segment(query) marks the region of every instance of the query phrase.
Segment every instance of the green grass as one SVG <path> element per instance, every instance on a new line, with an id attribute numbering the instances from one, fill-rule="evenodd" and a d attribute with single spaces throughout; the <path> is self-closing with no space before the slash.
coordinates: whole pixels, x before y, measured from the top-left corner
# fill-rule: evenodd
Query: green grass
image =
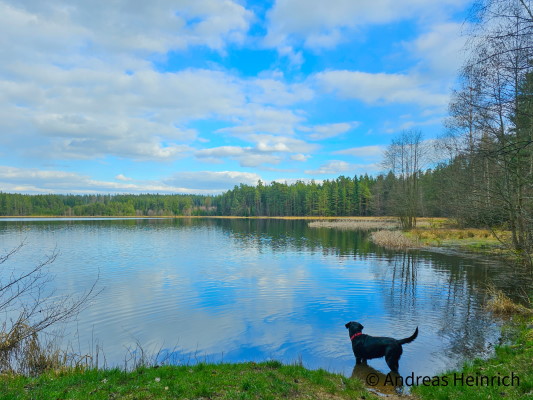
<path id="1" fill-rule="evenodd" d="M 442 377 L 446 377 L 447 385 L 441 384 L 437 386 L 419 386 L 412 389 L 413 394 L 423 399 L 439 400 L 456 399 L 478 400 L 495 399 L 533 399 L 533 317 L 522 318 L 518 326 L 513 328 L 512 339 L 513 344 L 497 347 L 493 358 L 486 360 L 477 359 L 465 364 L 462 370 L 449 372 L 441 376 L 442 383 Z M 494 378 L 492 385 L 482 384 L 481 375 L 490 379 Z M 472 377 L 471 385 L 466 384 L 468 377 Z M 514 376 L 514 380 L 509 379 Z"/>
<path id="2" fill-rule="evenodd" d="M 19 399 L 73 399 L 218 399 L 344 399 L 375 398 L 365 391 L 361 382 L 321 370 L 312 371 L 296 365 L 284 365 L 275 361 L 259 363 L 221 364 L 200 364 L 193 366 L 165 366 L 157 368 L 143 368 L 127 373 L 117 369 L 111 370 L 98 370 L 50 372 L 34 378 L 18 376 L 0 376 L 0 399 L 12 400 Z"/>
<path id="3" fill-rule="evenodd" d="M 509 232 L 505 231 L 497 232 L 499 239 L 489 230 L 484 229 L 464 228 L 466 229 L 451 228 L 447 226 L 437 228 L 433 227 L 424 227 L 402 232 L 406 237 L 415 241 L 422 247 L 432 247 L 447 248 L 470 253 L 477 253 L 481 255 L 492 256 L 509 260 L 516 260 L 516 254 L 504 245 L 509 239 Z"/>

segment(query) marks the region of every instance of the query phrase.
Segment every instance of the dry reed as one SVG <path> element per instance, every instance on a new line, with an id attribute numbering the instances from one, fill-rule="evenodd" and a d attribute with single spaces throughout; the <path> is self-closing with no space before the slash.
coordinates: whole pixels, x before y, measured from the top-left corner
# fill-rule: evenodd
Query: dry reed
<path id="1" fill-rule="evenodd" d="M 400 231 L 381 230 L 371 233 L 371 240 L 376 244 L 383 247 L 394 249 L 407 249 L 411 248 L 418 247 L 417 243 L 407 237 Z"/>
<path id="2" fill-rule="evenodd" d="M 385 219 L 381 220 L 345 220 L 323 221 L 314 221 L 309 223 L 308 226 L 312 228 L 330 228 L 342 230 L 369 230 L 380 229 L 384 230 L 389 229 L 394 229 L 398 228 L 398 223 L 394 220 L 390 220 Z"/>
<path id="3" fill-rule="evenodd" d="M 0 373 L 4 373 L 18 374 L 35 376 L 47 370 L 61 368 L 65 363 L 65 356 L 64 352 L 59 351 L 57 347 L 51 342 L 44 344 L 39 340 L 38 333 L 32 330 L 31 326 L 24 324 L 18 324 L 8 333 L 4 332 L 0 333 Z"/>
<path id="4" fill-rule="evenodd" d="M 533 315 L 533 309 L 524 306 L 520 304 L 514 302 L 501 291 L 490 285 L 487 289 L 487 294 L 489 295 L 489 299 L 486 304 L 486 308 L 494 314 L 502 316 L 506 316 L 518 314 L 523 315 Z"/>

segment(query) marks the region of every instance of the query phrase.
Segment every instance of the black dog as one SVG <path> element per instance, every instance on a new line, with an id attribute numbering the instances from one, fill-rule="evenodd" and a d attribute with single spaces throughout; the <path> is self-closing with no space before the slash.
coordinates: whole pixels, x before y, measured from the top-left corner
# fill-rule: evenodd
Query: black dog
<path id="1" fill-rule="evenodd" d="M 356 364 L 365 363 L 369 359 L 379 358 L 384 356 L 387 364 L 392 372 L 398 373 L 399 364 L 399 360 L 403 351 L 402 345 L 411 342 L 416 339 L 418 332 L 418 326 L 413 335 L 407 338 L 398 340 L 393 338 L 385 337 L 374 337 L 362 333 L 364 326 L 357 322 L 351 321 L 344 326 L 349 330 L 349 335 L 352 342 L 352 347 L 356 360 Z"/>

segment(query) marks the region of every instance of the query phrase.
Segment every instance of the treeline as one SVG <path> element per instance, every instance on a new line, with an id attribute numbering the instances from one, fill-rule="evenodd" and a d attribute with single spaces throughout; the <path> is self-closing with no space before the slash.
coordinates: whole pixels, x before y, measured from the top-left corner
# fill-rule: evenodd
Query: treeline
<path id="1" fill-rule="evenodd" d="M 255 186 L 241 184 L 219 196 L 213 198 L 212 203 L 216 208 L 216 215 L 254 216 L 377 216 L 394 215 L 397 208 L 400 183 L 401 179 L 391 172 L 386 175 L 381 175 L 374 177 L 366 175 L 352 178 L 344 176 L 331 180 L 307 183 L 300 181 L 291 184 L 275 182 L 265 186 L 261 181 Z M 420 184 L 419 199 L 420 207 L 418 216 L 444 216 L 449 214 L 445 207 L 438 200 L 438 195 L 442 172 L 440 167 L 434 170 L 428 170 L 421 174 L 419 180 Z"/>
<path id="2" fill-rule="evenodd" d="M 350 177 L 341 176 L 333 180 L 287 183 L 272 182 L 268 184 L 259 181 L 257 185 L 241 184 L 218 196 L 145 194 L 135 195 L 33 195 L 0 193 L 0 216 L 197 216 L 374 216 L 393 215 L 397 204 L 399 180 L 391 171 L 389 174 L 372 177 L 367 175 Z M 441 216 L 449 214 L 438 200 L 442 173 L 441 168 L 430 170 L 420 175 L 420 216 Z"/>
<path id="3" fill-rule="evenodd" d="M 129 195 L 106 195 L 102 194 L 88 195 L 33 195 L 0 193 L 0 216 L 155 216 L 192 215 L 193 210 L 200 212 L 206 211 L 205 204 L 209 204 L 209 197 L 194 195 L 163 195 L 151 194 Z"/>

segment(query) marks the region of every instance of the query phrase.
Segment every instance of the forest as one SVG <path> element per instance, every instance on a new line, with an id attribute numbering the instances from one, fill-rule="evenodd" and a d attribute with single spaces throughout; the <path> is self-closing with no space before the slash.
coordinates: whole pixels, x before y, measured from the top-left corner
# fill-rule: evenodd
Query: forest
<path id="1" fill-rule="evenodd" d="M 341 176 L 333 180 L 287 183 L 272 182 L 268 185 L 260 181 L 255 186 L 242 184 L 220 195 L 212 196 L 175 194 L 171 195 L 158 194 L 120 195 L 97 194 L 93 195 L 33 195 L 0 193 L 0 216 L 212 216 L 369 216 L 393 215 L 396 204 L 396 189 L 398 185 L 398 178 L 391 172 L 386 175 L 374 177 L 368 175 L 349 177 Z M 452 215 L 438 201 L 438 187 L 444 175 L 442 167 L 434 170 L 427 170 L 418 177 L 420 184 L 421 207 L 419 216 L 445 216 Z"/>

